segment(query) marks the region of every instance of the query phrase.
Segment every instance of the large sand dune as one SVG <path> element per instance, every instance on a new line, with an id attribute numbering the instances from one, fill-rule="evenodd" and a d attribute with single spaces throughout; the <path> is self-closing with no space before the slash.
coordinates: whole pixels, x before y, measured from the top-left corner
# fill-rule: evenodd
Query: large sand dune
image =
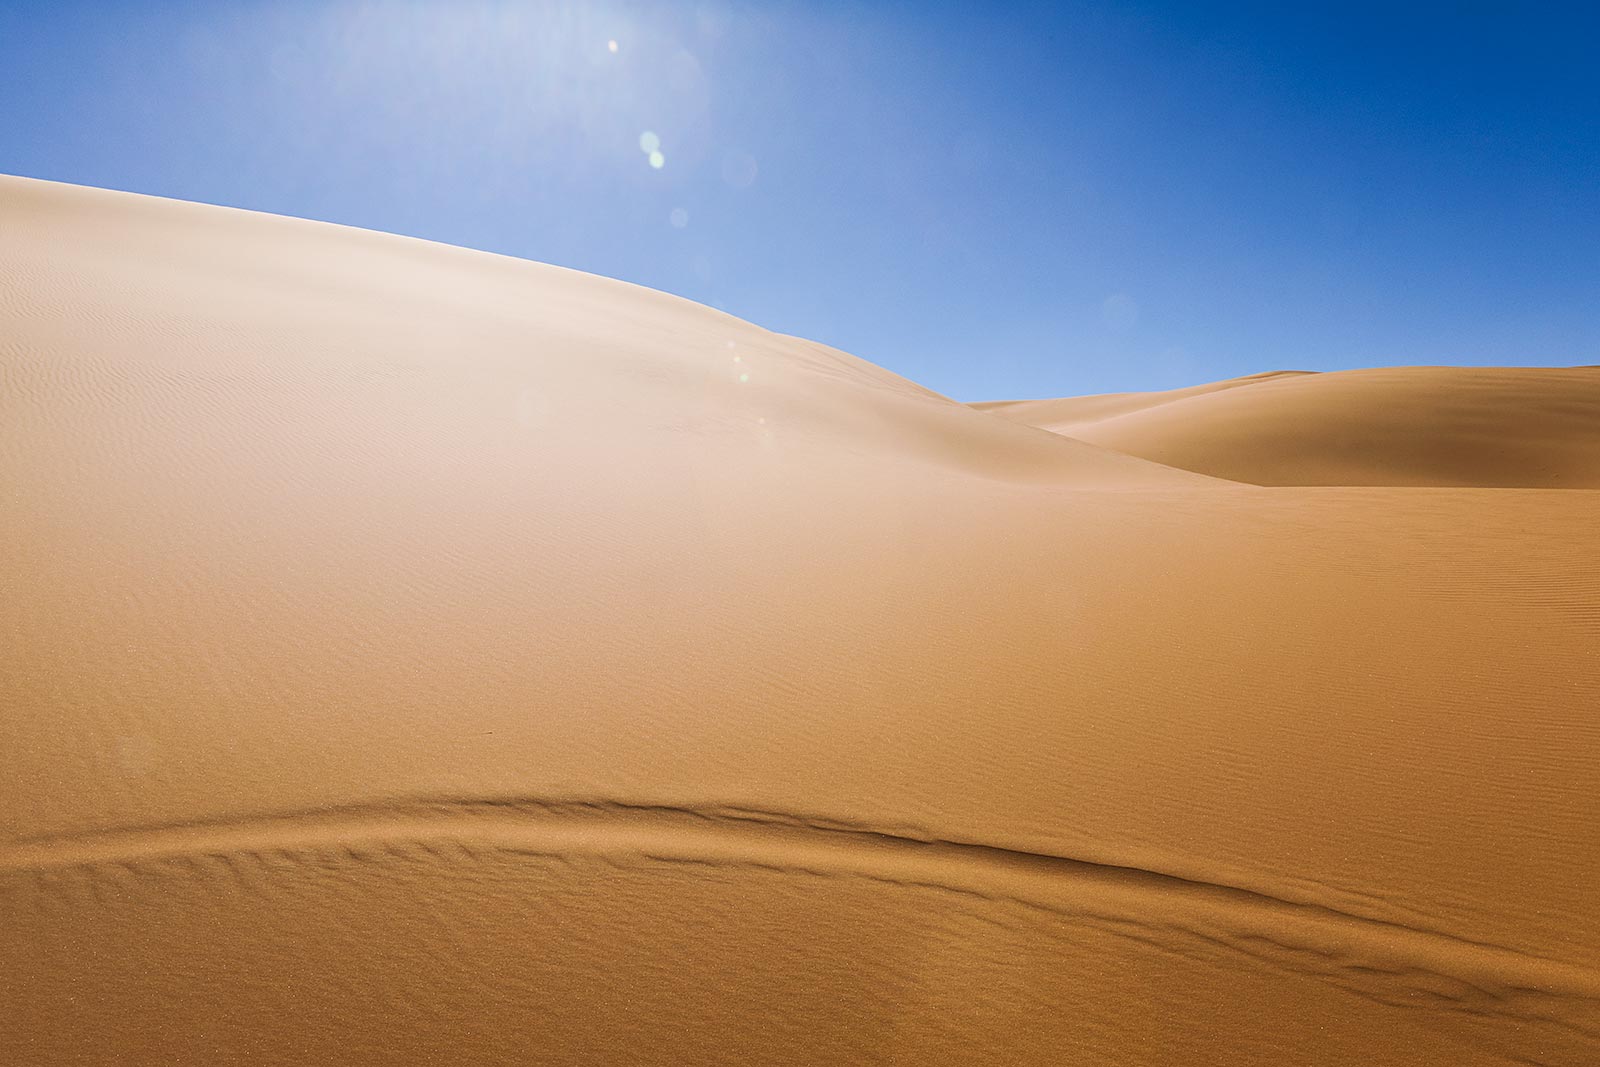
<path id="1" fill-rule="evenodd" d="M 973 410 L 851 357 L 651 291 L 532 263 L 320 224 L 16 179 L 0 179 L 0 759 L 0 1062 L 21 1064 L 910 1063 L 1594 1065 L 1600 1053 L 1600 493 L 1440 486 L 1595 484 L 1594 372 L 1409 370 L 1275 378 L 1151 398 Z M 1321 481 L 1342 470 L 1348 486 L 1267 489 L 1240 482 Z"/>

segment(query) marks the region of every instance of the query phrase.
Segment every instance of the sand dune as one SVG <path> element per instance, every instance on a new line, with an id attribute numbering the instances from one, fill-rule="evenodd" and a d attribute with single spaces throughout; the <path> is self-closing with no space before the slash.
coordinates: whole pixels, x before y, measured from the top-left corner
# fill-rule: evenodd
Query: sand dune
<path id="1" fill-rule="evenodd" d="M 1600 495 L 1495 486 L 1587 485 L 1587 372 L 1405 370 L 1259 378 L 1165 395 L 967 407 L 854 358 L 649 290 L 536 264 L 340 227 L 16 179 L 0 181 L 0 678 L 0 921 L 0 1062 L 29 1064 L 614 1063 L 1592 1064 L 1600 1060 L 1600 657 Z M 1305 483 L 1343 471 L 1347 485 L 1264 489 L 1274 471 Z"/>
<path id="2" fill-rule="evenodd" d="M 1239 387 L 1278 377 L 1300 375 L 1308 372 L 1278 371 L 1166 391 L 1105 394 L 1037 400 L 976 402 L 972 407 L 1018 422 L 1065 434 L 1066 428 L 1136 412 L 1186 398 Z"/>
<path id="3" fill-rule="evenodd" d="M 1401 367 L 1314 374 L 1279 372 L 1167 392 L 975 405 L 1001 417 L 1170 465 L 1231 480 L 1264 485 L 1378 485 L 1600 489 L 1600 368 L 1493 368 Z"/>

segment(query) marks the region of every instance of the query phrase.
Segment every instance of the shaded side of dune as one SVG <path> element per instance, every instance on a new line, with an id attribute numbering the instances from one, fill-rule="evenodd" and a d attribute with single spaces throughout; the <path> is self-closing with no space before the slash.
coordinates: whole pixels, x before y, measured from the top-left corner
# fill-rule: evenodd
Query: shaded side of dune
<path id="1" fill-rule="evenodd" d="M 1401 367 L 1314 374 L 1285 373 L 1261 375 L 1171 392 L 976 405 L 987 412 L 1132 455 L 1229 480 L 1265 485 L 1363 485 L 1600 488 L 1600 372 L 1593 368 L 1483 368 Z"/>

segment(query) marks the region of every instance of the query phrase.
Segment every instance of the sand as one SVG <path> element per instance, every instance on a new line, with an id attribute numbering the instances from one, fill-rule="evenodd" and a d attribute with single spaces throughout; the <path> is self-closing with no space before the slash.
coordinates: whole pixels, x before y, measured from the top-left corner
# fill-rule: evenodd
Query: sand
<path id="1" fill-rule="evenodd" d="M 1326 373 L 1276 372 L 1172 391 L 974 405 L 993 414 L 1135 456 L 1234 481 L 1275 486 L 1338 485 L 1600 489 L 1600 367 L 1549 368 L 1399 367 Z"/>
<path id="2" fill-rule="evenodd" d="M 1403 369 L 1260 377 L 1166 394 L 967 407 L 845 354 L 646 289 L 518 260 L 299 220 L 10 178 L 0 194 L 0 1062 L 11 1064 L 580 1064 L 607 1063 L 1550 1064 L 1600 1063 L 1600 493 L 1600 371 Z"/>

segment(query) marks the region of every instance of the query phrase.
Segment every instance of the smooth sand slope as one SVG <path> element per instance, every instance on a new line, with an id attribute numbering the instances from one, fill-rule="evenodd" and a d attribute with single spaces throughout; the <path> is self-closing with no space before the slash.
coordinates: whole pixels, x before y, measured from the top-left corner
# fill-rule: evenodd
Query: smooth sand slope
<path id="1" fill-rule="evenodd" d="M 0 1063 L 15 1064 L 1468 1064 L 1600 1062 L 1600 494 L 1536 489 L 1261 488 L 1165 466 L 953 403 L 855 358 L 647 290 L 531 263 L 319 224 L 17 179 L 0 180 Z M 1452 373 L 1531 411 L 1587 403 L 1553 372 Z M 1521 450 L 1578 477 L 1584 441 L 1508 418 Z M 1263 423 L 1291 417 L 1264 401 L 1292 378 L 1208 391 L 1145 412 L 1258 395 Z M 1408 437 L 1364 446 L 1362 483 L 1434 448 Z M 1547 484 L 1518 461 L 1460 459 L 1453 480 Z M 1400 371 L 1389 381 L 1411 401 L 1435 395 L 1420 372 Z"/>
<path id="2" fill-rule="evenodd" d="M 974 405 L 993 414 L 1132 455 L 1231 480 L 1264 485 L 1373 485 L 1600 489 L 1600 367 L 1550 368 L 1398 367 L 1317 374 L 1277 372 L 1162 393 L 1142 393 Z"/>

